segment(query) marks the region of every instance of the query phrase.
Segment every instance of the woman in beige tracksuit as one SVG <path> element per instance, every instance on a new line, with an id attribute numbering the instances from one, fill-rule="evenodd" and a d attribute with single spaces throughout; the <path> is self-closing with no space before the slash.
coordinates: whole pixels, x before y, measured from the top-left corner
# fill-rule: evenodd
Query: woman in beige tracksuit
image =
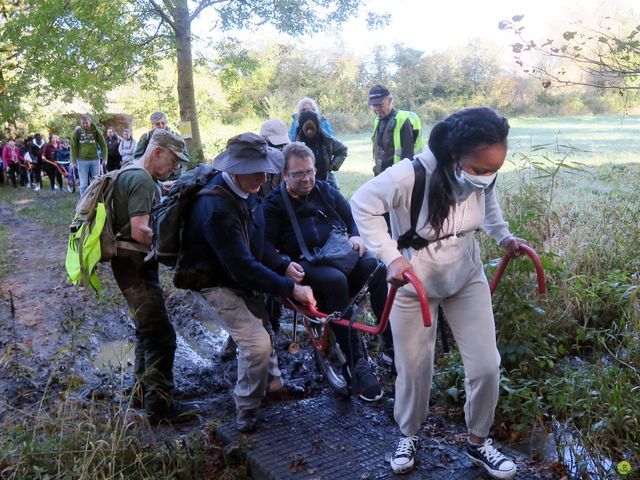
<path id="1" fill-rule="evenodd" d="M 410 228 L 410 206 L 415 175 L 412 163 L 405 159 L 363 185 L 351 198 L 353 214 L 366 245 L 387 265 L 389 281 L 397 286 L 404 285 L 403 272 L 411 269 L 422 282 L 429 298 L 432 318 L 436 318 L 437 305 L 442 304 L 464 363 L 466 400 L 464 411 L 469 434 L 467 453 L 475 463 L 482 466 L 495 478 L 511 479 L 516 473 L 516 465 L 494 448 L 488 436 L 498 398 L 500 357 L 496 345 L 494 321 L 490 294 L 474 232 L 481 227 L 511 254 L 515 255 L 522 240 L 511 235 L 496 199 L 495 177 L 505 160 L 509 127 L 508 121 L 489 108 L 471 108 L 457 112 L 435 126 L 430 135 L 428 150 L 416 157 L 426 169 L 425 195 L 416 226 L 417 239 L 410 247 L 400 250 L 396 240 Z M 393 334 L 397 373 L 394 415 L 403 435 L 391 462 L 394 473 L 406 473 L 413 468 L 419 430 L 426 417 L 432 380 L 436 326 L 424 328 L 415 289 L 409 285 L 399 289 L 390 317 Z M 391 236 L 383 215 L 388 211 L 390 215 Z"/>

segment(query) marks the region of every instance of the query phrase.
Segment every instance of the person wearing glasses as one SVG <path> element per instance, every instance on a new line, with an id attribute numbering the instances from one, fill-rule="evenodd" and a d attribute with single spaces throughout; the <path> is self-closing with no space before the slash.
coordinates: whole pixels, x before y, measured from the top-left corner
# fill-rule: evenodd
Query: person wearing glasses
<path id="1" fill-rule="evenodd" d="M 372 309 L 379 321 L 386 299 L 387 289 L 385 279 L 386 271 L 383 267 L 376 269 L 378 262 L 366 249 L 353 219 L 348 202 L 341 193 L 327 182 L 315 179 L 317 174 L 313 152 L 303 142 L 293 142 L 282 149 L 285 161 L 282 175 L 284 182 L 280 187 L 271 191 L 264 204 L 265 228 L 265 240 L 269 248 L 274 248 L 285 255 L 278 269 L 285 271 L 298 284 L 311 285 L 321 310 L 330 313 L 339 311 L 345 314 L 351 297 L 361 289 L 369 277 Z M 365 352 L 355 332 L 350 336 L 347 328 L 336 326 L 334 330 L 338 343 L 349 360 L 343 371 L 346 379 L 351 382 L 352 395 L 366 401 L 376 401 L 383 397 L 383 391 L 377 378 L 372 372 Z M 288 212 L 286 201 L 290 203 L 308 251 L 313 251 L 325 244 L 334 229 L 345 229 L 352 249 L 360 255 L 354 268 L 348 273 L 332 266 L 313 262 L 303 256 L 303 250 Z"/>

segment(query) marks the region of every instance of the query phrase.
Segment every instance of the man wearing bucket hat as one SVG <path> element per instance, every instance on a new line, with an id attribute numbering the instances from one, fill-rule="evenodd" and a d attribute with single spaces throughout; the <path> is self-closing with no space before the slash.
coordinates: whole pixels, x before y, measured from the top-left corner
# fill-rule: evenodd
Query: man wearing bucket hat
<path id="1" fill-rule="evenodd" d="M 213 161 L 213 167 L 223 172 L 210 181 L 196 198 L 185 219 L 182 265 L 190 268 L 201 276 L 201 297 L 215 310 L 214 318 L 230 335 L 238 345 L 239 351 L 237 364 L 238 378 L 234 393 L 237 415 L 237 427 L 242 433 L 255 430 L 259 405 L 268 392 L 299 393 L 285 386 L 273 351 L 269 334 L 262 324 L 266 314 L 263 293 L 279 297 L 292 297 L 299 302 L 316 304 L 311 288 L 296 284 L 287 276 L 293 274 L 275 253 L 264 250 L 264 218 L 258 204 L 260 187 L 269 173 L 278 173 L 283 167 L 284 160 L 281 151 L 268 146 L 264 138 L 252 133 L 244 133 L 229 139 L 225 150 Z M 283 264 L 284 270 L 278 268 Z"/>
<path id="2" fill-rule="evenodd" d="M 136 337 L 134 373 L 138 382 L 138 390 L 144 397 L 144 403 L 150 422 L 154 424 L 163 421 L 177 423 L 194 418 L 195 408 L 172 401 L 174 385 L 172 370 L 176 345 L 176 334 L 167 313 L 158 274 L 158 264 L 156 260 L 144 261 L 152 241 L 152 230 L 150 226 L 150 213 L 153 205 L 159 201 L 160 194 L 158 181 L 166 178 L 177 170 L 181 162 L 188 162 L 184 149 L 184 141 L 168 131 L 159 131 L 153 136 L 143 157 L 135 164 L 121 170 L 115 181 L 113 197 L 113 230 L 119 233 L 119 240 L 130 247 L 126 249 L 119 248 L 117 254 L 111 261 L 112 270 L 118 286 L 126 300 L 136 327 Z"/>

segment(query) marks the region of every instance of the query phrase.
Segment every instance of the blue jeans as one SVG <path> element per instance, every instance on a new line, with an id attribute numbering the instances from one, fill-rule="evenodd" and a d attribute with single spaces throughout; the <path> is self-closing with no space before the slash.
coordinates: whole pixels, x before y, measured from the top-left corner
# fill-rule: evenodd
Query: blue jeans
<path id="1" fill-rule="evenodd" d="M 80 184 L 80 196 L 82 196 L 88 187 L 92 178 L 97 177 L 100 173 L 100 160 L 89 160 L 77 159 L 77 167 L 79 176 Z"/>

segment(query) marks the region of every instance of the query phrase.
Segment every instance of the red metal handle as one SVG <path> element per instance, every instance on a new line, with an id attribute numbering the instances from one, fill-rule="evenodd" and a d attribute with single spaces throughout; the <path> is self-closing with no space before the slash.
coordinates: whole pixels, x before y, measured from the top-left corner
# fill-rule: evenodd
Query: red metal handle
<path id="1" fill-rule="evenodd" d="M 547 290 L 543 268 L 539 257 L 535 251 L 530 247 L 521 243 L 518 249 L 528 255 L 534 264 L 536 272 L 539 293 L 546 294 Z M 507 254 L 502 259 L 499 266 L 490 283 L 490 292 L 493 294 L 509 262 L 513 257 Z"/>
<path id="2" fill-rule="evenodd" d="M 397 292 L 397 287 L 392 285 L 389 289 L 384 309 L 378 326 L 371 326 L 355 322 L 351 322 L 347 319 L 337 319 L 330 321 L 334 324 L 349 327 L 359 331 L 375 335 L 379 334 L 385 330 L 388 324 L 390 312 Z M 418 278 L 411 271 L 406 271 L 402 274 L 406 280 L 414 286 L 418 297 L 422 314 L 424 327 L 428 327 L 432 326 L 428 298 L 424 289 Z M 326 318 L 330 315 L 319 311 L 313 305 L 295 306 L 295 308 L 305 315 L 317 318 Z"/>

